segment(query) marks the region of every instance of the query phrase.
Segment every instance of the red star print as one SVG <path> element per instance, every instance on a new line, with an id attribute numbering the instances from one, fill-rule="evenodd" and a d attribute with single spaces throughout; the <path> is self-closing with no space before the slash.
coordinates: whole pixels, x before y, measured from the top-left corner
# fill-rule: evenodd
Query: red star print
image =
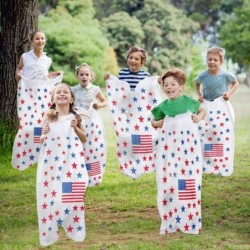
<path id="1" fill-rule="evenodd" d="M 56 197 L 56 193 L 57 193 L 54 189 L 51 193 L 52 197 Z"/>
<path id="2" fill-rule="evenodd" d="M 47 208 L 47 204 L 45 203 L 42 205 L 43 209 L 46 209 Z"/>
<path id="3" fill-rule="evenodd" d="M 49 217 L 48 215 L 50 221 L 52 221 L 53 217 L 54 216 L 50 213 Z"/>
<path id="4" fill-rule="evenodd" d="M 75 163 L 72 164 L 73 169 L 77 169 L 77 164 Z"/>
<path id="5" fill-rule="evenodd" d="M 163 202 L 163 206 L 166 206 L 167 204 L 167 200 L 165 199 L 161 202 Z"/>
<path id="6" fill-rule="evenodd" d="M 43 183 L 44 185 L 44 187 L 48 187 L 48 183 L 49 184 L 47 180 Z"/>
<path id="7" fill-rule="evenodd" d="M 144 118 L 141 116 L 138 118 L 140 122 L 144 122 Z"/>
<path id="8" fill-rule="evenodd" d="M 117 105 L 117 101 L 113 100 L 112 102 L 113 106 L 116 106 Z"/>
<path id="9" fill-rule="evenodd" d="M 46 224 L 47 220 L 45 217 L 43 218 L 42 219 L 42 223 L 45 224 Z"/>
<path id="10" fill-rule="evenodd" d="M 136 124 L 134 127 L 136 131 L 140 131 L 139 130 L 140 127 Z"/>
<path id="11" fill-rule="evenodd" d="M 189 220 L 192 220 L 193 219 L 193 215 L 190 213 L 188 216 Z"/>
<path id="12" fill-rule="evenodd" d="M 185 231 L 188 231 L 189 229 L 189 227 L 186 222 L 186 225 L 184 227 Z"/>
<path id="13" fill-rule="evenodd" d="M 168 217 L 165 213 L 163 216 L 163 220 L 167 220 L 168 218 Z"/>
<path id="14" fill-rule="evenodd" d="M 74 221 L 74 223 L 78 223 L 80 218 L 80 217 L 75 216 L 73 219 Z"/>
<path id="15" fill-rule="evenodd" d="M 68 178 L 71 178 L 72 173 L 68 171 L 66 174 Z"/>
<path id="16" fill-rule="evenodd" d="M 169 213 L 169 217 L 172 217 L 173 213 L 170 209 Z"/>
<path id="17" fill-rule="evenodd" d="M 163 183 L 166 183 L 167 181 L 167 177 L 164 176 L 162 179 L 163 179 Z"/>
<path id="18" fill-rule="evenodd" d="M 72 233 L 73 229 L 73 227 L 71 227 L 71 224 L 67 229 L 68 234 L 69 233 Z"/>

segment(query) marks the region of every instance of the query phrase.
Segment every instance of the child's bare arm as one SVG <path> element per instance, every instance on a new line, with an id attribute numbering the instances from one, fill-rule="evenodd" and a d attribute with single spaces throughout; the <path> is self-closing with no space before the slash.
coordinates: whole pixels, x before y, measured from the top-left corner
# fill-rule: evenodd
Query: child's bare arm
<path id="1" fill-rule="evenodd" d="M 22 57 L 21 55 L 20 60 L 17 66 L 16 71 L 16 78 L 15 76 L 17 82 L 18 81 L 21 79 L 22 72 L 23 66 L 24 68 L 23 59 L 23 55 Z"/>
<path id="2" fill-rule="evenodd" d="M 50 78 L 58 76 L 63 74 L 63 71 L 54 71 L 56 72 L 52 72 L 48 74 L 49 79 Z"/>
<path id="3" fill-rule="evenodd" d="M 192 119 L 194 123 L 198 123 L 200 120 L 204 119 L 205 115 L 206 115 L 206 111 L 201 107 L 200 106 L 198 113 L 199 114 L 192 114 Z"/>
<path id="4" fill-rule="evenodd" d="M 100 92 L 99 92 L 97 96 L 97 99 L 101 102 L 99 103 L 93 103 L 93 105 L 92 105 L 94 109 L 98 109 L 103 108 L 107 106 L 107 101 L 103 94 Z"/>
<path id="5" fill-rule="evenodd" d="M 72 119 L 71 123 L 71 127 L 73 127 L 75 132 L 81 141 L 81 142 L 85 143 L 87 141 L 87 137 L 84 129 L 81 123 L 80 128 L 77 124 L 77 122 L 78 124 L 77 119 Z"/>
<path id="6" fill-rule="evenodd" d="M 223 98 L 223 99 L 227 101 L 228 99 L 229 101 L 229 99 L 236 90 L 237 89 L 239 84 L 238 81 L 234 81 L 236 82 L 233 82 L 231 88 L 228 92 L 224 93 Z"/>
<path id="7" fill-rule="evenodd" d="M 104 75 L 104 79 L 105 81 L 109 79 L 110 75 L 110 73 L 109 75 L 108 73 Z"/>
<path id="8" fill-rule="evenodd" d="M 46 135 L 50 130 L 47 118 L 44 118 L 42 121 L 41 125 L 42 127 L 42 133 L 40 138 L 40 142 L 43 143 L 46 136 Z"/>
<path id="9" fill-rule="evenodd" d="M 203 96 L 201 92 L 201 84 L 196 84 L 196 92 L 198 96 L 198 100 L 201 102 L 203 102 Z"/>
<path id="10" fill-rule="evenodd" d="M 152 119 L 151 124 L 154 128 L 162 128 L 164 121 L 163 119 L 161 120 L 156 121 L 155 119 Z"/>

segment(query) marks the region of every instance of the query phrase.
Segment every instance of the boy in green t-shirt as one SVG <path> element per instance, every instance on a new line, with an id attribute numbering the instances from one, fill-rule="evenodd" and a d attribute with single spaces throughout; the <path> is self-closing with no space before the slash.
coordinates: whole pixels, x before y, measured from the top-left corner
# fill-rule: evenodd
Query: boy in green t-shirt
<path id="1" fill-rule="evenodd" d="M 198 122 L 205 117 L 205 110 L 200 107 L 200 103 L 192 98 L 181 94 L 183 90 L 186 78 L 185 73 L 179 69 L 169 69 L 162 76 L 163 89 L 168 98 L 152 110 L 153 117 L 152 126 L 159 129 L 159 138 L 156 150 L 156 163 L 157 205 L 161 219 L 160 234 L 166 234 L 178 231 L 190 234 L 198 234 L 202 228 L 201 209 L 202 156 L 202 150 L 198 127 Z"/>
<path id="2" fill-rule="evenodd" d="M 165 116 L 174 117 L 179 114 L 183 114 L 189 111 L 193 113 L 192 116 L 193 123 L 197 123 L 205 117 L 205 111 L 200 105 L 201 103 L 192 98 L 185 95 L 181 95 L 182 91 L 183 91 L 186 78 L 185 72 L 177 68 L 173 68 L 164 72 L 161 78 L 164 93 L 166 94 L 168 98 L 157 106 L 158 107 L 153 108 L 152 113 L 154 117 L 151 123 L 154 128 L 162 128 Z"/>

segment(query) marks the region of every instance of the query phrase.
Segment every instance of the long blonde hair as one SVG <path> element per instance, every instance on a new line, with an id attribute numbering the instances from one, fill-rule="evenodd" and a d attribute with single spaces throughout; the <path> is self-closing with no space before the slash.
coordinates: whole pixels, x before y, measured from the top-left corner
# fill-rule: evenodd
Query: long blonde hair
<path id="1" fill-rule="evenodd" d="M 80 115 L 76 113 L 75 108 L 75 97 L 71 89 L 68 84 L 64 83 L 58 83 L 52 88 L 51 93 L 51 102 L 52 104 L 49 109 L 45 114 L 45 116 L 49 122 L 53 122 L 58 120 L 59 113 L 58 112 L 56 109 L 56 106 L 53 99 L 54 99 L 54 96 L 56 88 L 60 85 L 64 85 L 65 86 L 69 89 L 72 99 L 72 103 L 69 104 L 69 111 L 75 115 L 77 122 L 77 126 L 80 127 L 81 125 L 82 119 Z"/>

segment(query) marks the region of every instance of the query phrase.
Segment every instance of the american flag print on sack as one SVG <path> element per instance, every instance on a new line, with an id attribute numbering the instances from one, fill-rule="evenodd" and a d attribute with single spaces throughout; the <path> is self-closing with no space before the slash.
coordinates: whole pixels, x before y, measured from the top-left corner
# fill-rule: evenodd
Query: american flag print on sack
<path id="1" fill-rule="evenodd" d="M 204 157 L 223 157 L 223 144 L 219 144 L 213 143 L 215 144 L 205 144 L 204 147 Z"/>
<path id="2" fill-rule="evenodd" d="M 40 143 L 40 136 L 39 136 L 41 124 L 44 113 L 51 105 L 50 100 L 50 90 L 57 82 L 61 82 L 63 76 L 61 75 L 52 79 L 47 79 L 49 78 L 35 80 L 31 79 L 23 78 L 18 82 L 17 97 L 17 112 L 19 121 L 19 125 L 16 137 L 13 144 L 12 157 L 11 163 L 14 168 L 18 170 L 24 170 L 32 165 L 37 162 L 37 161 L 41 146 Z"/>
<path id="3" fill-rule="evenodd" d="M 133 153 L 136 154 L 143 154 L 152 153 L 153 151 L 152 139 L 152 135 L 139 135 L 133 134 L 131 135 L 132 141 L 132 145 Z"/>
<path id="4" fill-rule="evenodd" d="M 75 241 L 83 241 L 85 237 L 85 221 L 84 214 L 85 210 L 84 201 L 84 197 L 87 187 L 89 177 L 87 171 L 85 162 L 84 151 L 80 140 L 70 125 L 71 120 L 76 116 L 72 114 L 65 116 L 60 116 L 57 121 L 49 123 L 50 130 L 47 135 L 42 145 L 38 160 L 37 177 L 37 204 L 39 231 L 39 241 L 42 246 L 47 246 L 57 241 L 59 236 L 58 231 L 59 227 L 63 227 L 67 236 Z"/>
<path id="5" fill-rule="evenodd" d="M 89 175 L 89 180 L 88 187 L 94 187 L 99 185 L 102 181 L 105 172 L 106 164 L 106 158 L 107 152 L 106 148 L 105 133 L 104 127 L 100 113 L 96 110 L 90 107 L 87 113 L 88 117 L 84 119 L 83 123 L 83 127 L 85 127 L 87 138 L 87 142 L 83 144 L 85 155 L 87 169 L 89 169 L 88 173 Z"/>
<path id="6" fill-rule="evenodd" d="M 42 128 L 40 127 L 34 127 L 33 140 L 34 138 L 33 142 L 36 143 L 40 143 L 40 138 L 42 134 Z"/>
<path id="7" fill-rule="evenodd" d="M 234 125 L 234 111 L 229 101 L 225 101 L 222 96 L 211 102 L 209 101 L 205 101 L 201 104 L 206 111 L 206 115 L 204 121 L 199 122 L 199 132 L 200 132 L 203 151 L 203 172 L 205 173 L 219 175 L 224 176 L 228 176 L 233 173 L 234 159 L 235 138 Z"/>
<path id="8" fill-rule="evenodd" d="M 119 163 L 121 172 L 130 178 L 135 179 L 146 173 L 150 173 L 155 170 L 156 162 L 156 147 L 159 137 L 159 130 L 153 128 L 151 124 L 152 117 L 151 113 L 151 109 L 158 105 L 162 100 L 161 92 L 159 83 L 157 81 L 158 77 L 149 77 L 139 82 L 134 91 L 131 91 L 128 83 L 120 80 L 116 77 L 111 75 L 109 79 L 106 82 L 107 95 L 109 108 L 111 113 L 117 139 L 116 147 L 117 149 L 117 156 Z"/>
<path id="9" fill-rule="evenodd" d="M 179 179 L 178 182 L 178 196 L 179 200 L 191 200 L 196 199 L 196 190 L 195 179 Z"/>
<path id="10" fill-rule="evenodd" d="M 157 179 L 157 204 L 161 220 L 160 234 L 166 234 L 178 231 L 190 234 L 198 234 L 200 231 L 202 226 L 201 211 L 201 201 L 202 167 L 202 151 L 199 132 L 198 131 L 198 125 L 194 123 L 191 118 L 192 114 L 189 112 L 187 113 L 178 115 L 175 117 L 165 117 L 163 126 L 160 130 L 161 134 L 157 148 L 156 181 Z"/>
<path id="11" fill-rule="evenodd" d="M 95 161 L 97 162 L 87 163 L 86 162 L 87 172 L 88 170 L 88 175 L 91 176 L 99 175 L 101 172 L 100 165 L 100 161 Z"/>
<path id="12" fill-rule="evenodd" d="M 84 182 L 62 182 L 62 203 L 72 203 L 83 202 L 83 195 L 86 189 L 86 183 Z"/>

